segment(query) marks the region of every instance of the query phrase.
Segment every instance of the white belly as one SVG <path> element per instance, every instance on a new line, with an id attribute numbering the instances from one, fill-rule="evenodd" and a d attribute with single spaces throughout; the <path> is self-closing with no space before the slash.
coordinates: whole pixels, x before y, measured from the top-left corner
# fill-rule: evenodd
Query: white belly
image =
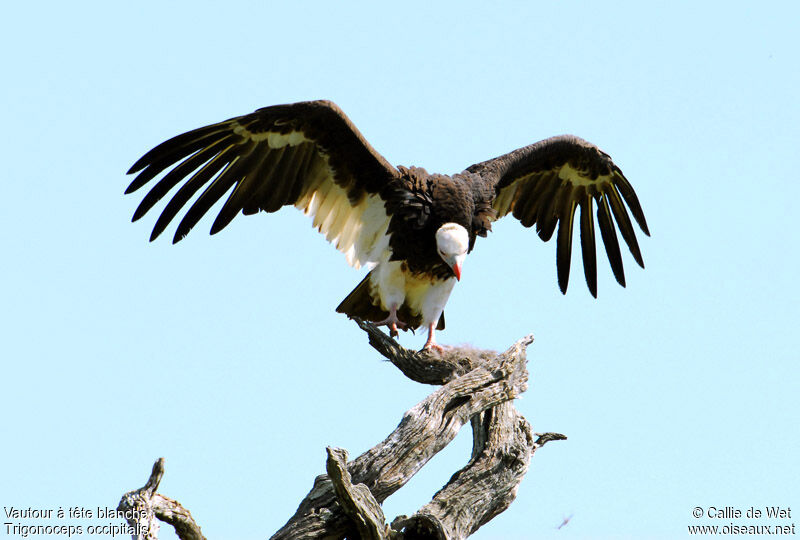
<path id="1" fill-rule="evenodd" d="M 456 281 L 455 277 L 444 280 L 418 279 L 413 278 L 407 281 L 406 300 L 412 310 L 421 312 L 425 326 L 432 323 L 436 324 L 440 317 L 448 300 Z"/>
<path id="2" fill-rule="evenodd" d="M 387 312 L 393 307 L 398 308 L 405 303 L 413 313 L 418 313 L 422 315 L 424 325 L 438 322 L 456 281 L 455 277 L 444 280 L 437 279 L 422 275 L 416 275 L 404 270 L 403 262 L 383 260 L 372 271 L 371 285 L 380 301 L 380 307 Z"/>

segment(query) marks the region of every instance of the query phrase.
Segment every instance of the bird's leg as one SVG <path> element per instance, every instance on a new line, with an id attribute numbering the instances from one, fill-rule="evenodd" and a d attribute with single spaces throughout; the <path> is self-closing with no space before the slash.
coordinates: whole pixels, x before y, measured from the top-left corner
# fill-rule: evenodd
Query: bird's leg
<path id="1" fill-rule="evenodd" d="M 396 337 L 399 335 L 398 328 L 405 330 L 407 325 L 398 319 L 397 314 L 398 304 L 393 304 L 390 308 L 389 316 L 386 319 L 373 323 L 379 326 L 384 325 L 388 326 L 390 330 L 390 337 Z"/>
<path id="2" fill-rule="evenodd" d="M 430 349 L 436 351 L 440 353 L 444 351 L 444 348 L 440 345 L 436 343 L 434 335 L 436 326 L 438 321 L 434 321 L 428 325 L 428 338 L 423 348 L 424 349 Z"/>

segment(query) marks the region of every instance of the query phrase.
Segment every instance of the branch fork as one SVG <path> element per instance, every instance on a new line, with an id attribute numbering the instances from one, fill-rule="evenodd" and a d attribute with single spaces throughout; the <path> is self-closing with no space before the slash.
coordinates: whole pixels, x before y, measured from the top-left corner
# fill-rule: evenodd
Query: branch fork
<path id="1" fill-rule="evenodd" d="M 371 323 L 355 319 L 360 328 L 366 332 L 372 346 L 412 380 L 441 387 L 404 414 L 396 429 L 381 442 L 350 462 L 344 449 L 327 447 L 326 473 L 317 477 L 311 490 L 285 525 L 272 536 L 272 540 L 329 538 L 408 539 L 412 538 L 449 539 L 465 538 L 503 511 L 512 503 L 534 452 L 549 441 L 567 439 L 564 435 L 553 433 L 533 433 L 528 422 L 513 406 L 513 400 L 527 389 L 526 347 L 534 341 L 532 336 L 525 336 L 501 354 L 467 347 L 448 348 L 441 354 L 406 349 Z M 453 440 L 462 426 L 470 422 L 473 432 L 473 448 L 471 458 L 430 501 L 411 516 L 398 516 L 388 525 L 380 504 L 406 484 L 428 461 Z M 147 540 L 158 538 L 158 520 L 171 523 L 182 540 L 205 540 L 190 513 L 177 502 L 155 492 L 163 472 L 163 458 L 157 461 L 145 487 L 124 495 L 119 508 L 141 508 L 144 521 L 137 523 L 147 534 L 134 539 Z"/>

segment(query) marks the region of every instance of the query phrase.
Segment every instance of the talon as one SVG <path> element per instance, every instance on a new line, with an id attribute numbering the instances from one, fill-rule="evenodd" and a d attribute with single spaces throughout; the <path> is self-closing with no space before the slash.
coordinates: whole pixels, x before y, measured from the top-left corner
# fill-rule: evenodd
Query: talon
<path id="1" fill-rule="evenodd" d="M 404 330 L 407 328 L 407 324 L 399 320 L 397 316 L 397 306 L 392 306 L 388 317 L 380 321 L 373 323 L 378 326 L 386 325 L 390 331 L 389 333 L 392 338 L 399 336 L 398 328 Z"/>
<path id="2" fill-rule="evenodd" d="M 432 343 L 426 343 L 424 347 L 423 346 L 423 350 L 430 350 L 434 351 L 438 353 L 443 353 L 445 349 L 445 347 L 434 342 Z"/>
<path id="3" fill-rule="evenodd" d="M 444 352 L 444 347 L 436 343 L 434 336 L 435 332 L 436 322 L 428 324 L 428 338 L 422 350 L 431 350 L 440 353 Z"/>

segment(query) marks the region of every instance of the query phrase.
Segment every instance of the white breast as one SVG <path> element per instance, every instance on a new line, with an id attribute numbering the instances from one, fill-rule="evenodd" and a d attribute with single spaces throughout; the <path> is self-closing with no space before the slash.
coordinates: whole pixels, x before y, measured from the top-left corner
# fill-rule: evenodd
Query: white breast
<path id="1" fill-rule="evenodd" d="M 398 307 L 406 303 L 413 313 L 421 313 L 424 325 L 438 322 L 456 282 L 455 277 L 443 280 L 421 275 L 416 275 L 403 270 L 403 263 L 398 261 L 389 261 L 390 252 L 387 248 L 382 259 L 374 269 L 371 275 L 371 283 L 374 294 L 380 298 L 381 308 L 388 312 L 393 305 Z"/>

